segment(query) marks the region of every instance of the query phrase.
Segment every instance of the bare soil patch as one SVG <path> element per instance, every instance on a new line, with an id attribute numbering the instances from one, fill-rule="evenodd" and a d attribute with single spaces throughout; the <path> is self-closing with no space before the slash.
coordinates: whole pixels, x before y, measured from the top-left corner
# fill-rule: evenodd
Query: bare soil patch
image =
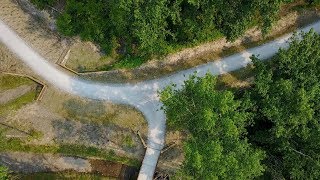
<path id="1" fill-rule="evenodd" d="M 70 68 L 78 72 L 85 72 L 96 71 L 98 67 L 102 67 L 107 65 L 113 62 L 114 60 L 113 58 L 109 57 L 105 57 L 100 53 L 98 48 L 93 43 L 89 42 L 84 42 L 77 39 L 70 47 L 70 53 L 68 56 L 68 60 L 67 60 L 65 65 Z"/>
<path id="2" fill-rule="evenodd" d="M 67 42 L 63 40 L 53 32 L 46 28 L 42 28 L 42 24 L 40 23 L 31 16 L 23 11 L 18 4 L 14 3 L 14 1 L 10 0 L 1 0 L 0 9 L 0 16 L 3 21 L 19 34 L 19 36 L 25 40 L 30 46 L 38 51 L 38 53 L 45 57 L 51 62 L 56 62 L 59 58 L 66 47 L 67 46 Z"/>
<path id="3" fill-rule="evenodd" d="M 98 173 L 104 176 L 113 177 L 119 179 L 127 180 L 132 179 L 137 179 L 139 169 L 121 164 L 108 161 L 104 161 L 92 159 L 90 161 L 92 169 L 92 172 Z"/>
<path id="4" fill-rule="evenodd" d="M 104 161 L 94 160 L 90 160 L 91 165 L 94 171 L 103 175 L 105 176 L 109 175 L 108 176 L 117 178 L 118 177 L 121 175 L 121 171 L 123 166 L 122 164 L 112 162 Z"/>
<path id="5" fill-rule="evenodd" d="M 0 72 L 14 72 L 19 74 L 23 74 L 29 72 L 31 71 L 24 67 L 23 63 L 16 58 L 4 45 L 0 43 Z"/>

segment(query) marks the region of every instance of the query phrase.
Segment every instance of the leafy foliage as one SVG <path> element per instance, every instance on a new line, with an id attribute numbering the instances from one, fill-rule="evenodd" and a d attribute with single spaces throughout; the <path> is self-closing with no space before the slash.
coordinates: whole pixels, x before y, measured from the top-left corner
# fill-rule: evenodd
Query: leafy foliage
<path id="1" fill-rule="evenodd" d="M 320 5 L 320 0 L 307 0 L 308 3 L 314 5 Z"/>
<path id="2" fill-rule="evenodd" d="M 320 125 L 319 121 L 320 117 L 320 50 L 320 36 L 312 31 L 302 35 L 303 40 L 295 36 L 292 41 L 288 50 L 281 49 L 269 63 L 265 64 L 260 61 L 255 57 L 253 58 L 255 66 L 255 80 L 254 87 L 250 92 L 250 96 L 251 100 L 254 104 L 251 109 L 254 114 L 255 126 L 250 130 L 251 134 L 251 141 L 265 149 L 269 155 L 267 161 L 268 170 L 271 175 L 275 177 L 295 179 L 318 179 L 320 175 Z"/>
<path id="3" fill-rule="evenodd" d="M 104 51 L 111 53 L 112 49 L 121 48 L 121 55 L 134 55 L 145 56 L 165 54 L 182 45 L 194 44 L 212 40 L 222 35 L 226 36 L 228 40 L 234 40 L 243 34 L 251 25 L 258 25 L 266 32 L 270 28 L 276 17 L 281 4 L 284 2 L 290 2 L 291 0 L 217 0 L 165 0 L 153 1 L 131 0 L 67 0 L 63 14 L 58 18 L 57 23 L 59 31 L 66 36 L 72 36 L 79 35 L 85 40 L 93 41 L 99 44 Z M 42 8 L 47 4 L 53 4 L 56 0 L 33 0 L 34 3 Z"/>
<path id="4" fill-rule="evenodd" d="M 175 90 L 171 87 L 166 88 L 161 94 L 161 100 L 164 105 L 164 109 L 167 115 L 169 128 L 184 130 L 189 130 L 190 136 L 184 145 L 185 159 L 182 172 L 190 177 L 198 179 L 246 179 L 256 177 L 262 174 L 264 169 L 260 162 L 264 157 L 264 153 L 262 151 L 255 149 L 249 144 L 244 136 L 246 133 L 245 127 L 249 124 L 248 119 L 249 114 L 240 110 L 240 101 L 235 101 L 232 93 L 228 91 L 219 91 L 215 90 L 216 78 L 209 74 L 202 78 L 197 78 L 193 76 L 185 82 L 182 90 Z"/>
<path id="5" fill-rule="evenodd" d="M 193 76 L 185 82 L 181 90 L 174 90 L 174 86 L 166 88 L 160 95 L 168 118 L 167 123 L 169 128 L 188 131 L 190 135 L 184 145 L 185 159 L 181 173 L 192 179 L 196 178 L 203 179 L 249 179 L 259 176 L 265 168 L 264 178 L 279 179 L 319 179 L 320 175 L 320 64 L 320 35 L 311 31 L 307 33 L 297 34 L 292 38 L 288 49 L 282 49 L 267 63 L 262 62 L 256 57 L 252 57 L 255 66 L 254 71 L 255 80 L 252 87 L 244 91 L 238 92 L 236 98 L 230 91 L 217 91 L 215 87 L 215 78 L 208 74 L 203 78 L 197 78 Z M 263 152 L 254 148 L 263 149 L 267 157 L 263 161 L 264 167 L 260 162 L 263 158 Z"/>
<path id="6" fill-rule="evenodd" d="M 0 165 L 0 179 L 3 180 L 8 180 L 10 178 L 9 173 L 9 171 L 7 167 L 3 166 Z"/>
<path id="7" fill-rule="evenodd" d="M 37 6 L 37 7 L 41 9 L 45 9 L 47 6 L 51 6 L 55 4 L 58 0 L 31 0 L 31 2 Z"/>

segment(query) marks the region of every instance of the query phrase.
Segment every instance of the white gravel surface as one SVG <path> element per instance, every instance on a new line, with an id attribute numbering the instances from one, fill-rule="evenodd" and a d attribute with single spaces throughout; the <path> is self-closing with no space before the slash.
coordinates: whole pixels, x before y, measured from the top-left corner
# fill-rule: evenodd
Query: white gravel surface
<path id="1" fill-rule="evenodd" d="M 0 19 L 0 41 L 3 43 L 23 61 L 27 65 L 35 72 L 41 76 L 49 83 L 59 88 L 64 91 L 87 98 L 110 101 L 114 103 L 125 104 L 131 105 L 137 107 L 144 115 L 148 123 L 149 128 L 148 133 L 148 147 L 140 170 L 139 179 L 152 179 L 161 150 L 164 146 L 165 132 L 165 124 L 166 118 L 164 113 L 160 108 L 162 104 L 159 102 L 158 91 L 173 83 L 177 84 L 177 88 L 180 88 L 183 83 L 189 76 L 195 72 L 202 76 L 209 72 L 215 75 L 221 74 L 245 67 L 250 62 L 250 56 L 254 54 L 258 55 L 262 59 L 267 59 L 276 53 L 280 47 L 285 48 L 288 46 L 287 41 L 291 35 L 290 34 L 255 48 L 250 49 L 225 58 L 186 70 L 158 79 L 141 82 L 134 84 L 127 83 L 123 84 L 101 83 L 92 82 L 69 76 L 51 64 L 34 50 L 2 21 Z M 313 28 L 319 33 L 320 31 L 320 21 L 300 30 L 306 32 Z"/>

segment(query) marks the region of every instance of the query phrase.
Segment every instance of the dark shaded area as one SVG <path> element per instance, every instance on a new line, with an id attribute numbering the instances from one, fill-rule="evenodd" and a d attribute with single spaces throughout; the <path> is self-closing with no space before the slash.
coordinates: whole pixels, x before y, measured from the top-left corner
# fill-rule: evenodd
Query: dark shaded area
<path id="1" fill-rule="evenodd" d="M 254 70 L 255 80 L 253 86 L 240 96 L 243 101 L 243 110 L 249 112 L 253 124 L 248 128 L 248 136 L 249 142 L 265 151 L 267 156 L 263 163 L 267 166 L 263 178 L 282 179 L 318 179 L 320 176 L 320 144 L 320 125 L 319 121 L 320 113 L 320 90 L 319 86 L 320 78 L 320 61 L 319 56 L 320 38 L 319 34 L 312 32 L 301 34 L 302 38 L 297 36 L 291 39 L 291 43 L 289 49 L 285 50 L 281 49 L 270 61 L 263 63 L 256 57 L 252 58 L 254 62 L 255 69 Z"/>
<path id="2" fill-rule="evenodd" d="M 138 168 L 121 164 L 112 162 L 110 161 L 94 160 L 90 160 L 91 165 L 93 173 L 94 172 L 100 174 L 104 176 L 112 177 L 123 180 L 132 180 L 137 179 L 138 174 L 139 170 Z"/>

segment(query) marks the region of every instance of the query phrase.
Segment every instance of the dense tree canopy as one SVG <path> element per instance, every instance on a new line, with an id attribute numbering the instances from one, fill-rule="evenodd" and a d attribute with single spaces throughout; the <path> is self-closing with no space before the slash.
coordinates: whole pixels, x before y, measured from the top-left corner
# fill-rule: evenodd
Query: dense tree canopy
<path id="1" fill-rule="evenodd" d="M 35 4 L 38 8 L 43 9 L 44 9 L 48 6 L 52 6 L 59 0 L 31 0 L 31 2 Z"/>
<path id="2" fill-rule="evenodd" d="M 208 41 L 224 35 L 231 41 L 242 35 L 246 29 L 253 25 L 257 25 L 262 28 L 265 32 L 270 28 L 282 3 L 292 1 L 290 0 L 188 0 L 161 0 L 155 1 L 147 0 L 67 0 L 63 13 L 57 20 L 58 28 L 62 34 L 69 36 L 80 35 L 83 39 L 94 41 L 99 44 L 105 51 L 110 52 L 114 47 L 125 46 L 123 53 L 128 54 L 148 55 L 153 54 L 159 55 L 169 51 L 177 45 L 183 45 Z M 51 4 L 59 0 L 31 0 L 36 4 L 42 8 L 47 4 Z"/>
<path id="3" fill-rule="evenodd" d="M 182 171 L 186 175 L 194 179 L 250 179 L 261 175 L 264 169 L 260 162 L 264 157 L 264 152 L 253 148 L 247 141 L 245 137 L 246 131 L 245 127 L 249 124 L 248 119 L 248 114 L 240 110 L 240 102 L 234 99 L 233 93 L 226 91 L 218 91 L 215 89 L 216 79 L 211 75 L 207 75 L 203 78 L 197 78 L 193 76 L 186 82 L 181 90 L 174 90 L 170 86 L 161 93 L 161 99 L 164 104 L 164 109 L 167 115 L 169 129 L 170 128 L 182 130 L 186 130 L 191 134 L 184 146 L 185 159 Z"/>
<path id="4" fill-rule="evenodd" d="M 263 63 L 254 57 L 255 65 L 255 81 L 253 89 L 250 90 L 251 95 L 251 99 L 254 104 L 251 110 L 254 113 L 256 125 L 251 129 L 252 136 L 251 137 L 252 142 L 264 147 L 265 151 L 270 155 L 267 160 L 268 170 L 273 176 L 296 179 L 318 179 L 320 175 L 320 77 L 320 36 L 313 32 L 302 35 L 304 40 L 300 40 L 297 37 L 293 38 L 289 50 L 281 50 L 267 63 Z"/>
<path id="5" fill-rule="evenodd" d="M 264 62 L 253 56 L 255 81 L 251 87 L 239 93 L 235 96 L 229 91 L 217 91 L 215 87 L 215 78 L 210 75 L 201 78 L 191 77 L 184 85 L 181 90 L 176 90 L 172 87 L 168 87 L 160 94 L 168 120 L 167 121 L 168 127 L 182 131 L 187 130 L 189 136 L 184 146 L 185 160 L 181 171 L 192 178 L 207 179 L 250 179 L 260 175 L 264 170 L 262 163 L 265 167 L 264 177 L 275 179 L 319 179 L 320 175 L 320 35 L 312 32 L 294 36 L 288 49 L 281 49 L 270 61 Z M 266 158 L 260 163 L 264 156 L 258 148 L 265 152 Z"/>

